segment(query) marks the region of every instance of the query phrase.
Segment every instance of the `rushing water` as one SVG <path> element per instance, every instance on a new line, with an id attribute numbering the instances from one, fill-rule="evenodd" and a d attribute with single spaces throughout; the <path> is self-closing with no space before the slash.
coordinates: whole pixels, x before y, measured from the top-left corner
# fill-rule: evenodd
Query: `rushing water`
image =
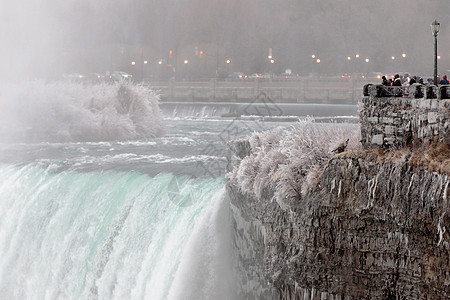
<path id="1" fill-rule="evenodd" d="M 0 257 L 0 299 L 233 299 L 234 277 L 231 260 L 230 223 L 227 204 L 224 200 L 225 139 L 235 134 L 239 124 L 239 135 L 249 134 L 253 127 L 273 127 L 278 124 L 259 124 L 255 121 L 215 120 L 165 120 L 167 133 L 164 137 L 138 141 L 114 142 L 29 143 L 5 144 L 0 145 Z"/>
<path id="2" fill-rule="evenodd" d="M 131 140 L 85 141 L 8 141 L 0 144 L 0 258 L 0 299 L 237 299 L 236 272 L 233 267 L 230 214 L 224 191 L 226 141 L 247 135 L 256 130 L 292 125 L 286 122 L 265 122 L 261 119 L 224 119 L 217 116 L 204 116 L 194 119 L 192 115 L 177 116 L 167 113 L 163 121 L 166 134 L 160 137 L 143 137 Z"/>

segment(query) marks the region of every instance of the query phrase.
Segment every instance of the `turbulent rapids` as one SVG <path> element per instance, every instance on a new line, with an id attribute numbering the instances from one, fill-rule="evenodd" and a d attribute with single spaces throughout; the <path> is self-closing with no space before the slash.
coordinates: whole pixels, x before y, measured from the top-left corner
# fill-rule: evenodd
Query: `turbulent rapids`
<path id="1" fill-rule="evenodd" d="M 125 82 L 113 84 L 100 84 L 83 86 L 82 84 L 65 82 L 47 83 L 37 81 L 23 84 L 9 85 L 3 86 L 0 95 L 0 110 L 2 117 L 0 121 L 0 140 L 33 142 L 40 141 L 57 141 L 61 142 L 78 141 L 132 140 L 160 136 L 164 131 L 158 104 L 159 98 L 156 93 L 146 87 Z"/>

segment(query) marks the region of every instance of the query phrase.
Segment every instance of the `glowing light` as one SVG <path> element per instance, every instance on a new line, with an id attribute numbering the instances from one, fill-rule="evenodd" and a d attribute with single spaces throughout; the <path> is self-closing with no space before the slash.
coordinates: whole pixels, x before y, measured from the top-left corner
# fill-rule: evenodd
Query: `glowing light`
<path id="1" fill-rule="evenodd" d="M 273 64 L 274 63 L 274 59 L 272 59 L 269 61 Z"/>
<path id="2" fill-rule="evenodd" d="M 145 59 L 144 64 L 148 64 L 148 61 L 146 60 Z"/>
<path id="3" fill-rule="evenodd" d="M 163 63 L 162 60 L 159 60 L 158 63 L 160 65 Z"/>
<path id="4" fill-rule="evenodd" d="M 316 61 L 317 63 L 321 63 L 319 62 L 322 60 L 318 59 Z"/>
<path id="5" fill-rule="evenodd" d="M 367 63 L 370 61 L 369 58 L 366 58 L 365 61 Z"/>
<path id="6" fill-rule="evenodd" d="M 190 62 L 188 60 L 184 60 L 184 64 L 188 64 Z"/>
<path id="7" fill-rule="evenodd" d="M 358 58 L 360 57 L 359 54 L 356 54 L 355 57 Z"/>
<path id="8" fill-rule="evenodd" d="M 311 57 L 314 59 L 316 56 L 313 54 Z"/>
<path id="9" fill-rule="evenodd" d="M 228 59 L 226 62 L 228 64 L 232 63 L 230 62 L 232 61 Z"/>
<path id="10" fill-rule="evenodd" d="M 406 53 L 403 53 L 402 56 L 404 59 L 406 57 Z"/>
<path id="11" fill-rule="evenodd" d="M 441 58 L 438 54 L 437 59 L 441 59 Z"/>
<path id="12" fill-rule="evenodd" d="M 272 55 L 270 55 L 269 54 L 268 59 L 272 59 Z"/>
<path id="13" fill-rule="evenodd" d="M 440 27 L 440 23 L 435 20 L 431 25 L 432 32 L 435 37 L 437 37 L 437 35 L 439 31 Z"/>
<path id="14" fill-rule="evenodd" d="M 394 60 L 395 60 L 395 56 L 392 56 L 391 59 Z"/>
<path id="15" fill-rule="evenodd" d="M 136 63 L 137 62 L 133 61 L 132 60 L 131 65 L 135 65 Z"/>
<path id="16" fill-rule="evenodd" d="M 350 55 L 349 57 L 348 55 L 347 60 L 349 60 L 350 62 L 351 58 Z"/>

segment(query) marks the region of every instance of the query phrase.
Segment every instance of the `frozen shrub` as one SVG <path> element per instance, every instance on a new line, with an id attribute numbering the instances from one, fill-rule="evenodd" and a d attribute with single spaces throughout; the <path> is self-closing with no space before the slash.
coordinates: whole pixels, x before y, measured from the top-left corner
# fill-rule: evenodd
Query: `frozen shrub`
<path id="1" fill-rule="evenodd" d="M 266 188 L 274 189 L 274 199 L 283 207 L 293 201 L 299 201 L 319 183 L 324 167 L 328 161 L 337 151 L 333 152 L 339 145 L 346 145 L 344 150 L 359 148 L 359 132 L 354 124 L 321 123 L 315 123 L 313 119 L 309 118 L 301 121 L 290 129 L 278 129 L 253 134 L 249 139 L 252 153 L 243 159 L 240 164 L 228 175 L 231 181 L 238 185 L 243 192 L 252 193 L 257 197 L 261 197 Z"/>

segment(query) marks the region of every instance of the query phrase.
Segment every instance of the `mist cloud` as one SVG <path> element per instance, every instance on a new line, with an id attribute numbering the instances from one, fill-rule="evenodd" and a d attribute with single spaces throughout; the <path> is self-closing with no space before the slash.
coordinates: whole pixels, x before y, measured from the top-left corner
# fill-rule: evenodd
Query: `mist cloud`
<path id="1" fill-rule="evenodd" d="M 73 1 L 42 0 L 38 1 L 12 1 L 0 4 L 2 33 L 0 64 L 3 70 L 2 79 L 16 78 L 57 77 L 64 73 L 77 72 L 103 72 L 114 69 L 122 69 L 132 72 L 129 61 L 145 59 L 154 64 L 151 68 L 156 68 L 156 61 L 164 60 L 164 64 L 175 66 L 181 59 L 189 59 L 197 64 L 190 72 L 199 77 L 214 76 L 217 66 L 224 68 L 226 58 L 231 60 L 231 69 L 248 73 L 265 71 L 269 68 L 267 60 L 268 49 L 272 48 L 276 62 L 270 71 L 281 72 L 287 67 L 298 73 L 308 73 L 313 66 L 311 59 L 313 53 L 321 58 L 320 71 L 326 73 L 359 70 L 383 71 L 404 70 L 421 73 L 432 73 L 433 40 L 430 28 L 431 22 L 436 18 L 442 24 L 439 36 L 440 72 L 445 73 L 450 67 L 450 36 L 449 32 L 450 14 L 450 0 L 438 0 L 429 2 L 417 1 L 366 1 L 350 0 L 284 1 L 276 2 L 265 0 L 222 1 L 214 0 L 163 0 Z M 353 56 L 358 53 L 363 58 L 370 58 L 370 65 L 347 61 L 347 56 Z M 202 61 L 198 60 L 198 49 L 203 51 Z M 400 59 L 403 53 L 408 54 L 404 60 Z M 392 55 L 398 59 L 392 62 Z M 169 58 L 169 49 L 173 54 Z"/>

